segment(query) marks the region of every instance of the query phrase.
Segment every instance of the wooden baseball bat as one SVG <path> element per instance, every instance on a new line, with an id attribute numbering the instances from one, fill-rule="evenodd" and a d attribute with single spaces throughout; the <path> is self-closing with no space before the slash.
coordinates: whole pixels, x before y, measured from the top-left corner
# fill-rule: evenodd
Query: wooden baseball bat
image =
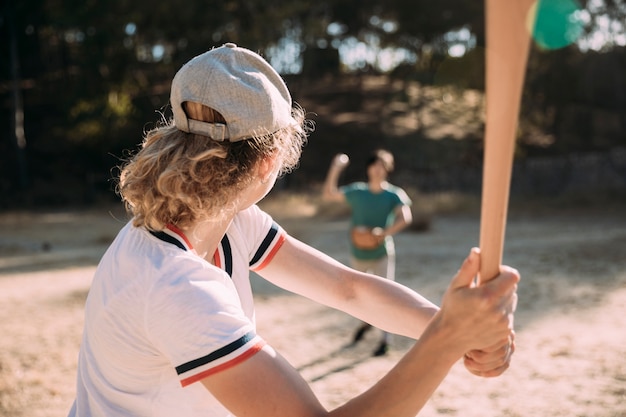
<path id="1" fill-rule="evenodd" d="M 486 98 L 485 133 L 480 230 L 481 263 L 479 281 L 488 281 L 498 275 L 503 253 L 512 166 L 519 112 L 530 41 L 530 34 L 534 21 L 534 16 L 529 16 L 534 0 L 485 0 L 486 16 Z"/>

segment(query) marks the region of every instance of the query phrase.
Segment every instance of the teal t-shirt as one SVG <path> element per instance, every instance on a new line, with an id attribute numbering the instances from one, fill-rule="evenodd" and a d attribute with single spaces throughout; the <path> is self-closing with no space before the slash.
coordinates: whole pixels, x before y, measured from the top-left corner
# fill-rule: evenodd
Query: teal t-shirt
<path id="1" fill-rule="evenodd" d="M 370 191 L 367 183 L 363 182 L 357 182 L 344 186 L 340 187 L 339 191 L 343 193 L 347 202 L 351 208 L 351 228 L 357 226 L 365 226 L 371 228 L 377 227 L 386 228 L 395 222 L 395 210 L 402 205 L 412 205 L 411 200 L 402 188 L 389 184 L 387 188 L 378 193 L 374 193 Z M 387 254 L 386 244 L 381 244 L 379 247 L 372 250 L 366 250 L 358 249 L 351 244 L 351 252 L 355 258 L 367 260 L 379 259 Z M 392 238 L 389 235 L 385 240 L 389 242 Z"/>

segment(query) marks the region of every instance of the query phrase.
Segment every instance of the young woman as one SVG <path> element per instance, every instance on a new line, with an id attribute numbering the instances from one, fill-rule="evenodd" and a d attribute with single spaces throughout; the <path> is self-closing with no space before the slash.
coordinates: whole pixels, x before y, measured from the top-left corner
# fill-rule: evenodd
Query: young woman
<path id="1" fill-rule="evenodd" d="M 397 283 L 350 269 L 292 237 L 255 205 L 271 190 L 278 175 L 295 167 L 308 129 L 302 110 L 293 105 L 285 83 L 260 55 L 231 43 L 198 56 L 183 66 L 173 79 L 171 97 L 173 120 L 147 133 L 140 151 L 124 166 L 119 179 L 119 191 L 133 218 L 120 232 L 98 265 L 86 304 L 84 332 L 78 362 L 77 395 L 69 416 L 253 416 L 257 417 L 358 416 L 415 416 L 454 363 L 463 357 L 470 372 L 486 376 L 500 375 L 509 365 L 512 349 L 512 320 L 519 274 L 505 266 L 498 277 L 481 288 L 472 286 L 479 264 L 479 252 L 473 249 L 446 292 L 441 308 Z M 252 269 L 274 284 L 346 312 L 388 331 L 419 339 L 395 368 L 365 393 L 332 411 L 325 411 L 299 373 L 256 333 L 254 309 L 248 274 Z"/>

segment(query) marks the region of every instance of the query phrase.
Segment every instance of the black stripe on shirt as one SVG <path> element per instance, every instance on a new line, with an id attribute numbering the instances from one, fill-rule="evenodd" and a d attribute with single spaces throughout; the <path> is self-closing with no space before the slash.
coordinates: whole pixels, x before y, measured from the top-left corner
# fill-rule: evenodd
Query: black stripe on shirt
<path id="1" fill-rule="evenodd" d="M 228 238 L 225 234 L 221 242 L 222 247 L 224 255 L 224 269 L 227 274 L 232 278 L 233 266 L 233 259 L 231 246 Z"/>
<path id="2" fill-rule="evenodd" d="M 152 235 L 165 242 L 173 244 L 185 251 L 188 249 L 179 241 L 179 240 L 172 236 L 162 231 L 149 231 Z"/>
<path id="3" fill-rule="evenodd" d="M 259 261 L 270 246 L 278 232 L 278 226 L 274 223 L 258 249 L 250 262 L 249 266 L 253 265 Z"/>
<path id="4" fill-rule="evenodd" d="M 175 368 L 178 375 L 179 375 L 199 367 L 203 366 L 230 354 L 243 346 L 252 340 L 256 335 L 254 331 L 251 331 L 237 340 L 205 356 L 183 364 L 178 366 Z"/>

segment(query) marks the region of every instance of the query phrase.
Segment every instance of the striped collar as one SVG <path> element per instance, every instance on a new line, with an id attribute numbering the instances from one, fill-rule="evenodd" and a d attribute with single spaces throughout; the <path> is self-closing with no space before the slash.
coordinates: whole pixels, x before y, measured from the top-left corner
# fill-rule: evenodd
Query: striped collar
<path id="1" fill-rule="evenodd" d="M 193 251 L 193 246 L 181 230 L 170 224 L 168 224 L 164 230 L 160 231 L 149 231 L 152 235 L 165 242 L 173 244 L 183 250 L 188 251 Z"/>
<path id="2" fill-rule="evenodd" d="M 148 231 L 155 237 L 163 241 L 174 245 L 185 251 L 195 252 L 191 243 L 180 229 L 172 225 L 168 224 L 164 230 L 160 231 Z M 232 252 L 228 238 L 225 234 L 213 256 L 213 262 L 215 266 L 226 271 L 230 277 L 232 275 L 233 264 L 232 257 Z"/>

